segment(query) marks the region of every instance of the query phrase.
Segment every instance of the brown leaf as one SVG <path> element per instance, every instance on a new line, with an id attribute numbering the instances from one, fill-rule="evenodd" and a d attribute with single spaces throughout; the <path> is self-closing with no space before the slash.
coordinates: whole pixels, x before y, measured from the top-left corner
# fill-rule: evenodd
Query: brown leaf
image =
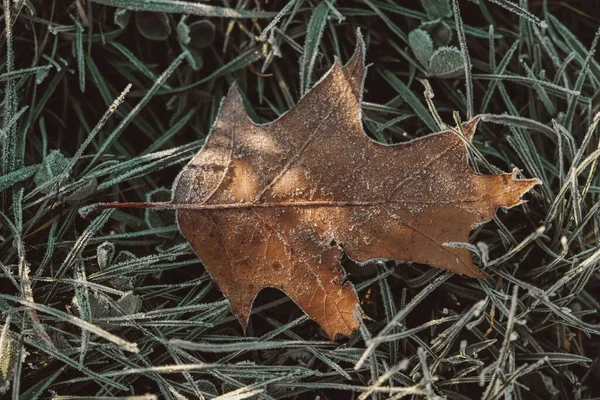
<path id="1" fill-rule="evenodd" d="M 223 101 L 217 119 L 204 146 L 183 170 L 174 183 L 174 204 L 191 203 L 189 208 L 176 210 L 180 229 L 230 302 L 232 310 L 245 330 L 252 304 L 259 291 L 266 287 L 278 288 L 284 292 L 324 329 L 332 340 L 337 334 L 350 335 L 359 325 L 353 312 L 358 306 L 358 299 L 352 284 L 346 281 L 340 262 L 342 251 L 359 263 L 374 259 L 395 259 L 427 264 L 477 278 L 485 276 L 475 268 L 468 250 L 445 246 L 445 242 L 468 242 L 470 231 L 476 226 L 491 219 L 499 207 L 512 207 L 521 203 L 520 197 L 540 181 L 512 179 L 511 174 L 480 175 L 468 167 L 466 146 L 456 131 L 445 131 L 403 144 L 387 146 L 370 139 L 362 129 L 360 105 L 365 72 L 363 39 L 359 36 L 355 54 L 345 67 L 336 61 L 331 69 L 292 109 L 270 124 L 257 125 L 248 118 L 235 84 Z M 477 117 L 462 126 L 468 140 L 472 137 L 478 121 Z"/>

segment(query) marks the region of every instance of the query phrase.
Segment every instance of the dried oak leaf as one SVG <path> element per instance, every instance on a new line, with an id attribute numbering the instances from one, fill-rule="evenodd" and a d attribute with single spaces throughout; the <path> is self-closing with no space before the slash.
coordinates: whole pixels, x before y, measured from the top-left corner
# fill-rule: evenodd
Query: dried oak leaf
<path id="1" fill-rule="evenodd" d="M 343 68 L 337 60 L 327 74 L 289 111 L 273 122 L 259 125 L 249 120 L 235 84 L 223 101 L 216 121 L 204 146 L 182 171 L 174 183 L 173 203 L 190 203 L 190 208 L 177 208 L 179 228 L 229 301 L 232 309 L 245 331 L 254 297 L 265 287 L 279 288 L 322 327 L 333 341 L 336 334 L 349 335 L 358 327 L 357 315 L 358 299 L 352 284 L 346 281 L 340 262 L 342 251 L 359 263 L 374 259 L 395 259 L 427 264 L 476 278 L 485 276 L 474 267 L 469 250 L 445 246 L 445 242 L 468 242 L 470 231 L 476 226 L 491 219 L 499 207 L 512 207 L 521 203 L 520 197 L 539 180 L 514 180 L 510 174 L 484 175 L 476 173 L 468 166 L 466 146 L 456 132 L 446 131 L 406 143 L 390 146 L 375 142 L 362 130 L 360 105 L 365 72 L 364 43 L 359 35 L 355 54 Z M 478 122 L 477 118 L 463 125 L 464 136 L 471 138 Z"/>

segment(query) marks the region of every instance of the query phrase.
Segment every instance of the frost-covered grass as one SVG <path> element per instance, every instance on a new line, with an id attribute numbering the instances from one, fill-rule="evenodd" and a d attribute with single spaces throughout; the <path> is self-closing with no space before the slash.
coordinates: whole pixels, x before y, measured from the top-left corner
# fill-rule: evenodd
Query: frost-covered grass
<path id="1" fill-rule="evenodd" d="M 82 397 L 148 399 L 219 398 L 399 398 L 403 396 L 458 399 L 599 398 L 600 362 L 600 177 L 599 168 L 600 63 L 596 54 L 600 9 L 599 1 L 538 2 L 498 0 L 397 2 L 392 0 L 167 2 L 162 0 L 4 1 L 0 61 L 1 118 L 0 213 L 0 384 L 6 398 L 22 399 Z M 454 110 L 463 118 L 484 114 L 471 152 L 473 167 L 486 174 L 515 170 L 515 175 L 542 179 L 524 203 L 473 231 L 471 242 L 475 262 L 492 277 L 476 281 L 426 266 L 389 262 L 360 267 L 344 262 L 369 318 L 354 336 L 334 343 L 290 301 L 274 289 L 262 292 L 255 305 L 246 338 L 226 302 L 179 232 L 170 211 L 108 210 L 85 220 L 78 215 L 79 207 L 102 201 L 169 201 L 172 179 L 203 143 L 229 85 L 237 79 L 251 117 L 259 122 L 271 121 L 293 105 L 332 64 L 335 56 L 346 61 L 353 52 L 357 27 L 364 33 L 370 67 L 365 84 L 364 129 L 380 142 L 403 142 L 436 130 L 439 123 L 454 124 Z"/>

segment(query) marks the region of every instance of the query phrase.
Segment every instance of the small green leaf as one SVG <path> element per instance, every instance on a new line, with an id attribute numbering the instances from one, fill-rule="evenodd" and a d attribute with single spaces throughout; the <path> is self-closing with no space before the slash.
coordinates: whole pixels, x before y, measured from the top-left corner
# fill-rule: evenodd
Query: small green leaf
<path id="1" fill-rule="evenodd" d="M 127 292 L 124 296 L 117 300 L 117 302 L 123 309 L 126 313 L 128 315 L 134 314 L 138 313 L 141 309 L 142 303 L 141 296 L 135 295 L 131 292 Z"/>
<path id="2" fill-rule="evenodd" d="M 135 278 L 127 275 L 122 275 L 124 276 L 119 276 L 110 280 L 110 282 L 116 289 L 123 290 L 133 290 L 135 282 Z M 129 251 L 125 250 L 119 252 L 114 259 L 112 265 L 124 264 L 129 263 L 137 259 L 137 257 Z"/>
<path id="3" fill-rule="evenodd" d="M 90 308 L 92 319 L 96 319 L 103 318 L 110 316 L 110 305 L 108 301 L 104 297 L 98 293 L 93 291 L 90 295 Z"/>
<path id="4" fill-rule="evenodd" d="M 36 71 L 35 76 L 35 81 L 37 85 L 40 85 L 48 75 L 49 72 L 51 68 L 40 68 Z"/>
<path id="5" fill-rule="evenodd" d="M 207 20 L 202 20 L 200 21 L 196 21 L 189 25 L 189 34 L 190 40 L 188 44 L 191 47 L 195 49 L 202 49 L 210 46 L 213 44 L 215 37 L 215 26 L 211 21 Z"/>
<path id="6" fill-rule="evenodd" d="M 48 185 L 47 183 L 56 178 L 56 184 L 62 184 L 69 177 L 65 172 L 69 165 L 69 159 L 62 154 L 59 150 L 53 150 L 48 155 L 35 173 L 34 180 L 36 187 L 43 186 L 42 191 L 43 193 L 48 194 L 56 190 L 55 185 Z"/>
<path id="7" fill-rule="evenodd" d="M 131 17 L 131 11 L 126 9 L 120 8 L 119 8 L 115 10 L 115 11 L 113 19 L 115 24 L 121 28 L 124 29 L 128 24 Z"/>
<path id="8" fill-rule="evenodd" d="M 116 307 L 107 299 L 98 293 L 93 292 L 90 296 L 90 307 L 93 318 L 101 318 L 118 317 L 122 315 L 123 313 L 116 309 Z M 142 298 L 132 292 L 126 292 L 121 298 L 117 300 L 117 304 L 122 308 L 126 315 L 129 315 L 137 313 L 142 309 Z"/>
<path id="9" fill-rule="evenodd" d="M 151 40 L 160 41 L 165 40 L 171 33 L 171 27 L 169 23 L 168 15 L 164 13 L 144 11 L 138 11 L 135 15 L 135 20 L 137 28 L 140 34 L 147 39 Z"/>
<path id="10" fill-rule="evenodd" d="M 203 58 L 201 54 L 198 50 L 182 44 L 182 48 L 185 54 L 186 59 L 194 71 L 200 70 L 203 66 Z"/>
<path id="11" fill-rule="evenodd" d="M 176 30 L 178 38 L 178 39 L 181 43 L 185 45 L 189 44 L 190 40 L 190 28 L 186 21 L 187 20 L 187 16 L 183 16 L 177 25 Z"/>
<path id="12" fill-rule="evenodd" d="M 85 199 L 95 193 L 98 186 L 98 182 L 96 178 L 93 178 L 88 180 L 82 185 L 78 187 L 69 194 L 66 198 L 67 201 L 74 202 L 80 201 Z"/>
<path id="13" fill-rule="evenodd" d="M 204 392 L 208 393 L 214 396 L 218 396 L 218 391 L 214 384 L 211 382 L 207 380 L 199 380 L 195 381 L 195 383 L 198 388 Z"/>
<path id="14" fill-rule="evenodd" d="M 430 36 L 425 30 L 421 29 L 418 29 L 411 31 L 408 37 L 409 44 L 418 61 L 424 66 L 428 68 L 430 59 L 433 53 L 433 43 Z"/>
<path id="15" fill-rule="evenodd" d="M 452 10 L 450 5 L 449 0 L 421 0 L 422 5 L 430 19 L 445 18 L 449 18 L 452 14 Z"/>
<path id="16" fill-rule="evenodd" d="M 441 78 L 452 78 L 461 75 L 464 71 L 464 61 L 461 52 L 455 47 L 441 47 L 434 52 L 430 60 L 429 71 L 430 76 L 433 76 Z"/>
<path id="17" fill-rule="evenodd" d="M 453 31 L 451 26 L 445 21 L 438 20 L 434 21 L 425 22 L 421 25 L 421 29 L 426 30 L 429 34 L 436 48 L 449 45 L 452 39 L 453 35 Z"/>
<path id="18" fill-rule="evenodd" d="M 109 242 L 104 242 L 97 246 L 97 260 L 100 270 L 106 269 L 112 262 L 114 255 L 115 251 L 115 247 L 113 243 Z"/>

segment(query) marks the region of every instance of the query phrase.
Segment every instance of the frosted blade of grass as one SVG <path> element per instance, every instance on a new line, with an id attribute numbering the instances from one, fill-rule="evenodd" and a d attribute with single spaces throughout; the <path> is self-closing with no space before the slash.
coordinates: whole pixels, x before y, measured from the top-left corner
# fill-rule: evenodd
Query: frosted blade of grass
<path id="1" fill-rule="evenodd" d="M 493 266 L 498 265 L 504 263 L 513 257 L 517 254 L 527 246 L 543 235 L 545 231 L 545 227 L 541 226 L 515 246 L 509 251 L 503 255 L 499 257 L 488 262 L 486 266 Z"/>
<path id="2" fill-rule="evenodd" d="M 526 129 L 531 129 L 542 133 L 552 140 L 555 140 L 556 134 L 553 129 L 535 120 L 523 117 L 501 114 L 502 115 L 494 114 L 483 114 L 481 117 L 482 121 L 487 122 L 504 125 L 509 127 L 514 126 Z"/>
<path id="3" fill-rule="evenodd" d="M 455 25 L 461 52 L 463 57 L 465 74 L 466 96 L 466 112 L 468 121 L 474 117 L 473 107 L 474 102 L 473 97 L 473 87 L 471 71 L 472 69 L 471 60 L 469 55 L 464 31 L 464 27 L 458 3 L 458 0 L 453 0 L 452 7 L 455 21 Z"/>
<path id="4" fill-rule="evenodd" d="M 123 240 L 124 241 L 130 241 L 136 238 L 147 238 L 152 235 L 160 235 L 178 232 L 178 228 L 175 226 L 166 226 L 168 227 L 146 229 L 134 232 L 118 233 L 100 236 L 93 237 L 88 240 L 88 244 L 98 244 L 110 240 L 115 242 Z M 64 241 L 57 245 L 63 248 L 73 245 L 76 241 Z M 141 243 L 144 244 L 143 240 Z"/>
<path id="5" fill-rule="evenodd" d="M 539 84 L 538 80 L 529 66 L 522 60 L 521 64 L 525 69 L 528 75 L 535 82 L 535 90 L 538 92 L 540 100 L 541 100 L 548 113 L 553 116 L 557 114 L 556 108 L 549 97 L 544 88 L 544 87 Z"/>
<path id="6" fill-rule="evenodd" d="M 13 379 L 15 366 L 16 354 L 14 354 L 16 349 L 16 342 L 10 329 L 11 315 L 7 314 L 5 318 L 4 323 L 0 332 L 0 385 L 0 394 L 5 393 L 3 391 L 5 382 L 9 382 Z"/>
<path id="7" fill-rule="evenodd" d="M 0 142 L 2 149 L 0 164 L 0 175 L 4 175 L 13 171 L 17 165 L 14 158 L 17 132 L 15 125 L 8 123 L 17 110 L 17 97 L 16 86 L 14 80 L 10 79 L 6 81 L 4 91 L 4 113 L 2 127 L 6 137 L 1 139 Z M 4 0 L 3 5 L 4 10 L 5 40 L 6 46 L 5 53 L 5 67 L 8 74 L 12 73 L 14 69 L 15 61 L 13 46 L 13 34 L 12 30 L 13 22 L 11 11 L 11 4 L 10 0 Z M 2 205 L 5 200 L 3 192 L 2 197 Z"/>
<path id="8" fill-rule="evenodd" d="M 122 133 L 132 120 L 150 100 L 162 85 L 181 63 L 185 57 L 185 53 L 181 53 L 161 75 L 140 101 L 122 121 L 119 125 L 108 137 L 97 151 L 88 165 L 86 171 L 90 169 L 110 146 L 120 135 Z"/>
<path id="9" fill-rule="evenodd" d="M 123 45 L 117 42 L 111 41 L 110 44 L 113 47 L 120 53 L 128 59 L 131 64 L 135 66 L 140 72 L 154 82 L 158 79 L 158 76 L 147 67 L 145 63 L 140 60 L 133 52 Z M 163 87 L 170 90 L 170 87 L 167 83 L 163 83 Z"/>
<path id="10" fill-rule="evenodd" d="M 264 393 L 265 389 L 256 389 L 240 388 L 222 395 L 214 398 L 214 400 L 241 400 L 258 396 Z"/>
<path id="11" fill-rule="evenodd" d="M 109 377 L 115 377 L 131 375 L 149 375 L 154 373 L 163 374 L 178 374 L 184 371 L 203 371 L 215 369 L 218 369 L 224 365 L 216 364 L 199 363 L 197 364 L 185 364 L 163 365 L 151 366 L 153 367 L 128 368 L 121 371 L 113 371 L 104 373 L 103 375 Z"/>
<path id="12" fill-rule="evenodd" d="M 191 149 L 184 152 L 174 154 L 145 164 L 138 167 L 129 169 L 129 171 L 123 173 L 113 179 L 107 180 L 98 186 L 98 190 L 103 190 L 123 181 L 148 174 L 165 168 L 172 165 L 178 164 L 191 158 L 199 148 L 199 144 L 195 144 Z"/>
<path id="13" fill-rule="evenodd" d="M 139 177 L 172 165 L 188 160 L 200 149 L 203 141 L 196 141 L 185 145 L 149 154 L 143 155 L 118 163 L 112 163 L 100 164 L 94 171 L 83 174 L 80 179 L 64 186 L 59 193 L 50 193 L 27 204 L 25 209 L 53 198 L 58 195 L 78 188 L 84 186 L 92 179 L 97 179 L 113 175 L 116 177 L 104 182 L 98 186 L 97 190 L 99 191 L 111 186 L 133 176 Z M 31 200 L 33 190 L 24 200 Z"/>
<path id="14" fill-rule="evenodd" d="M 189 111 L 176 121 L 176 123 L 157 140 L 150 145 L 147 149 L 143 151 L 142 155 L 151 153 L 156 151 L 161 148 L 164 144 L 170 140 L 184 128 L 196 114 L 196 109 L 191 109 Z"/>
<path id="15" fill-rule="evenodd" d="M 15 127 L 17 122 L 20 118 L 29 108 L 29 106 L 24 106 L 17 112 L 13 115 L 9 117 L 5 117 L 4 119 L 2 128 L 0 128 L 0 140 L 8 140 L 10 131 Z"/>
<path id="16" fill-rule="evenodd" d="M 24 359 L 26 354 L 25 349 L 22 338 L 22 334 L 19 334 L 19 340 L 15 342 L 11 345 L 13 354 L 12 359 L 13 363 L 12 368 L 12 400 L 19 400 L 19 397 L 21 381 L 22 376 Z M 25 325 L 24 321 L 21 325 L 21 332 L 23 332 L 25 328 Z"/>
<path id="17" fill-rule="evenodd" d="M 128 0 L 92 0 L 93 2 L 109 6 L 122 8 L 135 11 L 146 11 L 196 15 L 206 17 L 235 18 L 274 18 L 278 13 L 261 11 L 253 11 L 241 9 L 214 6 L 178 0 L 136 0 L 132 1 Z"/>
<path id="18" fill-rule="evenodd" d="M 334 390 L 352 392 L 360 392 L 360 393 L 371 390 L 374 393 L 382 393 L 392 395 L 394 394 L 403 396 L 394 398 L 400 398 L 405 396 L 414 395 L 424 396 L 428 394 L 421 386 L 415 385 L 416 386 L 402 387 L 380 386 L 376 387 L 334 383 L 323 381 L 321 382 L 296 382 L 292 385 L 297 388 L 308 388 L 312 394 L 317 390 L 329 389 Z M 289 387 L 289 384 L 284 384 L 279 387 Z M 433 399 L 435 398 L 431 397 L 429 398 Z"/>
<path id="19" fill-rule="evenodd" d="M 547 359 L 543 359 L 531 365 L 526 364 L 522 365 L 515 370 L 511 373 L 506 376 L 502 376 L 502 384 L 498 388 L 494 396 L 493 396 L 488 399 L 493 400 L 497 400 L 501 398 L 512 398 L 510 394 L 514 393 L 514 389 L 513 389 L 516 384 L 516 379 L 531 373 L 539 369 L 543 364 L 547 363 Z"/>
<path id="20" fill-rule="evenodd" d="M 367 347 L 354 367 L 355 370 L 359 370 L 363 365 L 366 360 L 375 350 L 378 345 L 380 340 L 391 332 L 394 328 L 398 327 L 407 315 L 426 297 L 438 287 L 441 285 L 453 275 L 452 273 L 446 272 L 412 298 L 410 302 L 395 315 L 393 319 L 389 321 L 376 337 L 372 339 L 372 343 L 369 343 Z"/>
<path id="21" fill-rule="evenodd" d="M 90 299 L 88 287 L 84 284 L 87 282 L 85 268 L 83 262 L 77 262 L 74 271 L 74 280 L 83 283 L 82 285 L 76 284 L 74 287 L 76 304 L 82 319 L 88 322 L 92 320 L 92 312 L 90 306 Z M 80 347 L 79 365 L 84 365 L 84 361 L 88 348 L 90 333 L 88 330 L 82 330 L 82 335 Z"/>
<path id="22" fill-rule="evenodd" d="M 547 28 L 547 25 L 545 21 L 541 20 L 535 15 L 519 6 L 519 5 L 507 0 L 488 0 L 501 6 L 507 10 L 517 15 L 522 18 L 524 18 L 534 23 L 543 29 Z"/>
<path id="23" fill-rule="evenodd" d="M 513 291 L 511 299 L 511 305 L 509 311 L 509 315 L 505 330 L 503 342 L 501 348 L 500 354 L 492 366 L 493 370 L 491 379 L 484 393 L 483 398 L 494 396 L 499 389 L 500 381 L 502 377 L 498 375 L 504 370 L 507 356 L 508 356 L 509 347 L 512 341 L 513 328 L 516 321 L 516 312 L 518 301 L 518 285 L 513 286 Z"/>
<path id="24" fill-rule="evenodd" d="M 29 388 L 29 389 L 20 395 L 20 400 L 37 400 L 42 394 L 59 376 L 67 368 L 63 366 L 51 375 L 43 379 Z"/>
<path id="25" fill-rule="evenodd" d="M 286 15 L 292 7 L 297 3 L 300 3 L 304 0 L 289 0 L 287 4 L 283 7 L 271 21 L 263 30 L 258 38 L 259 41 L 267 40 L 267 35 L 273 33 L 275 27 L 282 17 Z"/>
<path id="26" fill-rule="evenodd" d="M 23 306 L 31 308 L 43 313 L 53 316 L 59 320 L 76 326 L 98 336 L 108 341 L 113 343 L 123 350 L 134 353 L 137 353 L 139 350 L 136 343 L 129 342 L 99 327 L 81 319 L 56 309 L 9 295 L 4 294 L 0 294 L 0 299 L 17 303 Z"/>
<path id="27" fill-rule="evenodd" d="M 581 355 L 568 353 L 545 353 L 528 354 L 524 354 L 519 356 L 520 359 L 524 361 L 538 361 L 545 358 L 550 362 L 563 365 L 576 364 L 581 364 L 583 367 L 587 363 L 593 362 L 593 359 Z"/>
<path id="28" fill-rule="evenodd" d="M 569 29 L 557 19 L 554 15 L 547 13 L 547 17 L 550 22 L 548 31 L 550 35 L 555 37 L 554 43 L 566 52 L 567 54 L 574 53 L 575 57 L 582 67 L 584 65 L 587 54 L 587 50 L 585 47 Z M 600 65 L 596 59 L 591 59 L 591 67 L 588 71 L 588 76 L 596 88 L 600 83 Z M 564 39 L 565 44 L 557 37 L 555 31 Z"/>
<path id="29" fill-rule="evenodd" d="M 130 274 L 141 269 L 153 267 L 157 269 L 166 267 L 168 265 L 162 264 L 158 264 L 164 261 L 170 261 L 174 260 L 176 256 L 187 254 L 184 250 L 180 252 L 165 252 L 160 254 L 131 259 L 114 264 L 109 267 L 97 272 L 91 273 L 88 278 L 93 280 L 104 279 L 104 280 Z M 189 265 L 197 261 L 194 260 L 189 260 L 178 263 L 181 265 Z"/>
<path id="30" fill-rule="evenodd" d="M 112 115 L 123 102 L 126 96 L 129 92 L 132 86 L 131 84 L 128 84 L 118 97 L 114 101 L 88 135 L 75 154 L 70 160 L 69 165 L 66 169 L 67 173 L 71 171 L 75 165 L 79 160 L 87 147 L 92 141 L 98 133 L 101 130 Z"/>
<path id="31" fill-rule="evenodd" d="M 78 76 L 79 82 L 79 86 L 81 93 L 85 92 L 86 81 L 85 80 L 85 56 L 83 48 L 83 28 L 78 20 L 75 21 L 76 27 L 76 32 L 74 46 L 75 44 L 75 53 L 77 61 Z"/>
<path id="32" fill-rule="evenodd" d="M 46 73 L 52 69 L 53 65 L 46 65 L 42 66 L 38 66 L 20 69 L 0 74 L 0 81 L 4 81 L 14 79 L 21 79 L 26 77 L 29 75 L 34 75 Z"/>
<path id="33" fill-rule="evenodd" d="M 544 224 L 547 225 L 551 221 L 555 219 L 557 215 L 556 215 L 563 202 L 566 192 L 570 189 L 571 181 L 571 175 L 577 176 L 581 174 L 589 165 L 595 163 L 600 156 L 600 148 L 593 152 L 580 163 L 576 168 L 574 167 L 569 170 L 569 174 L 565 182 L 556 195 L 553 202 L 547 211 L 547 212 Z"/>
<path id="34" fill-rule="evenodd" d="M 318 54 L 318 49 L 327 20 L 330 9 L 326 1 L 322 1 L 313 11 L 307 26 L 307 34 L 305 40 L 303 51 L 303 54 L 300 60 L 300 92 L 302 96 L 312 87 L 312 77 L 315 61 Z"/>
<path id="35" fill-rule="evenodd" d="M 574 89 L 577 93 L 581 91 L 585 80 L 588 75 L 588 72 L 596 51 L 596 47 L 600 38 L 600 27 L 596 32 L 590 48 L 578 76 Z M 578 104 L 579 96 L 575 95 L 570 101 L 564 121 L 564 125 L 569 131 L 571 128 L 572 122 L 575 112 L 575 110 Z"/>
<path id="36" fill-rule="evenodd" d="M 81 366 L 76 362 L 53 346 L 51 347 L 32 339 L 26 336 L 23 341 L 30 346 L 37 349 L 66 364 L 76 370 L 88 376 L 90 380 L 96 380 L 116 389 L 123 390 L 128 390 L 127 387 L 108 378 L 106 373 L 100 374 L 85 366 Z"/>
<path id="37" fill-rule="evenodd" d="M 375 338 L 369 340 L 367 344 L 374 344 L 394 342 L 398 341 L 402 339 L 409 338 L 417 333 L 426 329 L 430 329 L 434 326 L 441 325 L 449 322 L 453 322 L 457 320 L 460 316 L 451 316 L 429 321 L 416 327 L 404 330 L 398 333 L 392 333 L 388 335 L 384 336 L 379 335 Z"/>
<path id="38" fill-rule="evenodd" d="M 384 307 L 385 315 L 388 323 L 397 313 L 397 309 L 394 302 L 394 298 L 388 281 L 384 278 L 379 281 L 379 284 L 381 292 L 381 296 Z M 397 357 L 398 351 L 396 342 L 390 343 L 390 363 L 397 363 Z M 384 271 L 383 263 L 377 263 L 380 264 L 377 272 L 381 273 L 386 271 Z"/>
<path id="39" fill-rule="evenodd" d="M 581 195 L 582 201 L 586 197 L 591 186 L 594 178 L 596 175 L 596 170 L 598 163 L 598 159 L 595 159 L 591 165 L 587 180 L 585 186 Z M 598 142 L 597 149 L 596 151 L 600 150 L 600 139 Z M 600 112 L 597 116 L 598 117 L 600 116 Z"/>
<path id="40" fill-rule="evenodd" d="M 594 131 L 600 122 L 600 112 L 594 116 L 591 124 L 588 128 L 580 146 L 578 150 L 573 159 L 572 168 L 575 168 L 579 166 L 582 158 L 587 150 L 589 144 L 593 136 Z"/>
<path id="41" fill-rule="evenodd" d="M 157 93 L 159 95 L 164 95 L 175 94 L 192 89 L 202 84 L 213 81 L 217 78 L 234 72 L 244 68 L 253 63 L 261 59 L 263 55 L 258 47 L 253 47 L 240 54 L 235 58 L 200 80 L 189 85 L 184 86 L 167 90 L 162 90 Z"/>
<path id="42" fill-rule="evenodd" d="M 413 110 L 418 117 L 423 121 L 432 132 L 436 132 L 440 129 L 427 109 L 418 99 L 406 85 L 390 71 L 386 70 L 381 73 L 381 76 L 394 88 Z"/>
<path id="43" fill-rule="evenodd" d="M 579 91 L 572 90 L 556 84 L 542 80 L 536 80 L 526 77 L 507 73 L 502 75 L 490 74 L 473 74 L 473 78 L 477 79 L 488 80 L 508 81 L 523 84 L 529 87 L 534 88 L 536 84 L 542 86 L 549 91 L 547 93 L 566 99 L 574 95 L 581 95 Z M 581 97 L 579 100 L 585 104 L 589 104 L 591 100 L 585 97 Z"/>
<path id="44" fill-rule="evenodd" d="M 6 190 L 14 185 L 27 179 L 34 175 L 40 165 L 31 165 L 9 173 L 0 177 L 0 191 Z"/>
<path id="45" fill-rule="evenodd" d="M 115 97 L 117 97 L 118 90 L 105 79 L 95 62 L 94 58 L 90 56 L 86 60 L 86 65 L 88 69 L 88 75 L 90 78 L 90 84 L 92 82 L 101 95 L 106 107 L 110 107 L 114 102 Z M 143 118 L 133 118 L 132 122 L 144 135 L 150 139 L 154 139 L 158 134 L 157 128 L 154 125 Z M 133 108 L 127 102 L 123 102 L 114 112 L 126 120 L 128 114 L 132 112 Z M 134 97 L 133 93 L 129 93 L 128 97 Z M 119 140 L 114 144 L 119 146 Z M 122 146 L 120 149 L 122 154 Z"/>
<path id="46" fill-rule="evenodd" d="M 567 56 L 562 62 L 557 70 L 556 75 L 553 81 L 554 84 L 557 84 L 558 80 L 561 79 L 563 80 L 563 86 L 568 87 L 570 86 L 568 76 L 566 72 L 569 65 L 576 57 L 576 52 L 570 52 Z"/>
<path id="47" fill-rule="evenodd" d="M 271 47 L 268 52 L 261 68 L 261 73 L 265 73 L 272 62 L 275 56 L 282 57 L 281 44 L 283 40 L 290 42 L 293 47 L 301 51 L 301 47 L 290 38 L 286 33 L 290 25 L 294 20 L 304 0 L 290 0 L 288 4 L 282 8 L 278 15 L 268 25 L 259 36 L 258 41 L 263 41 L 267 40 Z M 282 24 L 280 29 L 276 29 L 276 25 L 285 14 L 289 15 L 286 21 Z M 260 94 L 261 93 L 259 102 L 262 104 L 264 100 L 262 94 L 264 89 L 259 89 Z M 261 78 L 259 81 L 259 86 L 265 81 Z M 277 30 L 278 36 L 274 35 Z M 265 35 L 269 35 L 268 39 Z"/>
<path id="48" fill-rule="evenodd" d="M 32 284 L 31 280 L 29 276 L 30 272 L 30 268 L 25 258 L 25 255 L 21 253 L 19 256 L 19 269 L 18 273 L 21 284 L 21 294 L 24 299 L 29 302 L 34 303 Z M 53 346 L 52 341 L 34 309 L 29 309 L 27 313 L 31 321 L 32 329 L 36 336 L 48 345 Z M 18 241 L 22 242 L 22 238 Z M 22 253 L 22 250 L 18 251 Z"/>
<path id="49" fill-rule="evenodd" d="M 422 378 L 420 383 L 425 386 L 425 390 L 428 398 L 433 398 L 437 397 L 433 394 L 432 384 L 434 381 L 432 372 L 429 367 L 427 363 L 427 355 L 423 347 L 418 347 L 417 351 L 417 355 L 421 368 L 422 374 Z"/>
<path id="50" fill-rule="evenodd" d="M 377 379 L 368 390 L 364 391 L 358 398 L 358 400 L 365 400 L 371 396 L 377 389 L 379 387 L 380 387 L 394 375 L 400 371 L 406 370 L 408 366 L 408 360 L 405 359 L 394 365 Z"/>
<path id="51" fill-rule="evenodd" d="M 445 356 L 445 352 L 449 351 L 449 346 L 451 346 L 458 337 L 459 333 L 470 320 L 474 317 L 478 317 L 487 305 L 488 300 L 487 298 L 477 302 L 461 316 L 461 318 L 437 336 L 431 344 L 431 350 L 440 357 L 441 357 Z M 441 356 L 438 353 L 443 349 L 445 349 Z"/>
<path id="52" fill-rule="evenodd" d="M 186 306 L 182 306 L 171 308 L 162 308 L 159 310 L 154 310 L 141 313 L 132 314 L 120 317 L 106 317 L 112 321 L 123 321 L 132 319 L 136 319 L 138 320 L 159 318 L 175 317 L 182 314 L 197 311 L 201 311 L 212 310 L 222 308 L 226 308 L 229 304 L 227 300 L 203 304 L 198 304 Z"/>
<path id="53" fill-rule="evenodd" d="M 225 344 L 192 342 L 177 339 L 173 339 L 168 342 L 172 345 L 188 350 L 199 351 L 213 353 L 237 351 L 247 351 L 264 350 L 280 348 L 302 348 L 308 345 L 314 348 L 317 347 L 331 347 L 331 342 L 303 341 L 274 341 L 270 342 L 266 341 L 260 342 L 224 343 Z"/>
<path id="54" fill-rule="evenodd" d="M 77 240 L 73 247 L 67 255 L 55 275 L 55 278 L 61 278 L 64 273 L 77 261 L 88 242 L 91 237 L 95 235 L 98 230 L 102 228 L 109 218 L 112 213 L 112 210 L 105 210 L 93 220 Z"/>
<path id="55" fill-rule="evenodd" d="M 391 31 L 397 36 L 406 44 L 408 44 L 408 37 L 389 17 L 376 5 L 370 0 L 363 0 L 363 2 L 369 6 L 377 15 L 380 19 L 381 18 Z"/>
<path id="56" fill-rule="evenodd" d="M 557 305 L 544 294 L 542 297 L 542 301 L 555 315 L 561 319 L 561 323 L 572 327 L 578 329 L 587 334 L 594 335 L 600 335 L 600 324 L 596 324 L 588 323 L 577 317 L 578 316 L 573 315 L 572 310 L 566 307 L 562 307 Z"/>

